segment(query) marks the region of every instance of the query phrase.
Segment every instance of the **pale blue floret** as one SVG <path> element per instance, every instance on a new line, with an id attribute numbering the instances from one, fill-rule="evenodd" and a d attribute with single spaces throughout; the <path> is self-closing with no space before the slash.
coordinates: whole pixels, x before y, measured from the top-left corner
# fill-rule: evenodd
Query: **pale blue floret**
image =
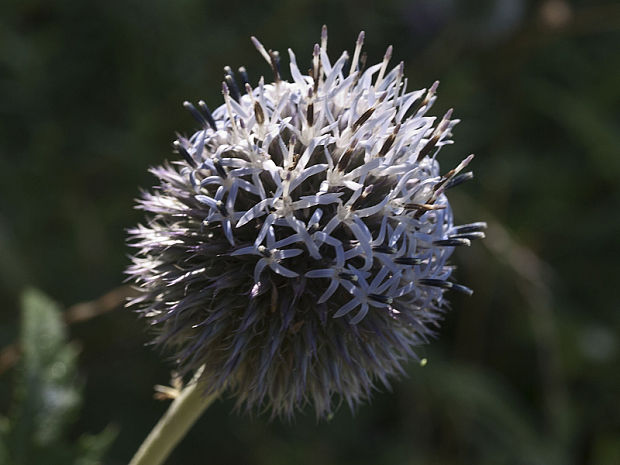
<path id="1" fill-rule="evenodd" d="M 263 257 L 257 262 L 253 276 L 256 283 L 260 282 L 260 276 L 266 266 L 268 266 L 275 272 L 283 276 L 291 278 L 299 276 L 297 273 L 279 264 L 282 260 L 300 255 L 304 251 L 301 249 L 288 249 L 282 250 L 282 248 L 294 243 L 298 241 L 298 237 L 293 235 L 283 240 L 275 241 L 275 235 L 271 226 L 266 234 L 267 240 L 267 246 L 257 245 L 246 247 L 236 250 L 230 254 L 231 256 L 250 255 L 257 255 Z"/>

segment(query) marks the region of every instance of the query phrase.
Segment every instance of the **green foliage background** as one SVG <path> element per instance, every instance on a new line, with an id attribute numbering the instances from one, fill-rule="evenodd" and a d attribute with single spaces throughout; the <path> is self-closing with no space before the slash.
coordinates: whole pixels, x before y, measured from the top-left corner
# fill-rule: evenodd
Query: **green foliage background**
<path id="1" fill-rule="evenodd" d="M 288 424 L 232 414 L 232 402 L 226 399 L 212 406 L 172 456 L 169 464 L 558 464 L 620 464 L 620 317 L 617 278 L 620 259 L 620 3 L 611 1 L 429 0 L 250 2 L 246 0 L 201 0 L 101 2 L 6 0 L 0 6 L 0 297 L 0 348 L 22 339 L 21 357 L 0 374 L 0 461 L 9 465 L 93 463 L 112 440 L 102 464 L 125 464 L 167 405 L 152 399 L 153 385 L 168 383 L 170 364 L 146 346 L 148 335 L 136 317 L 122 308 L 66 326 L 52 302 L 35 291 L 25 293 L 23 317 L 19 317 L 23 290 L 34 285 L 65 307 L 97 298 L 121 284 L 128 261 L 124 230 L 140 220 L 132 200 L 153 181 L 145 169 L 168 158 L 175 131 L 190 133 L 196 125 L 180 102 L 203 99 L 212 107 L 219 105 L 223 65 L 246 66 L 253 81 L 269 71 L 248 40 L 254 34 L 268 47 L 284 52 L 290 46 L 307 63 L 323 22 L 329 26 L 331 55 L 352 47 L 359 30 L 365 29 L 369 61 L 380 61 L 387 44 L 395 45 L 394 62 L 404 60 L 410 87 L 425 87 L 441 79 L 435 115 L 453 106 L 462 123 L 455 129 L 455 145 L 443 150 L 440 159 L 446 170 L 473 151 L 476 180 L 452 193 L 458 222 L 489 221 L 488 239 L 456 254 L 459 280 L 477 291 L 471 299 L 455 295 L 439 340 L 419 350 L 428 366 L 409 365 L 407 378 L 377 393 L 371 403 L 352 415 L 344 407 L 328 422 L 316 423 L 311 411 Z M 52 412 L 35 403 L 50 386 L 59 388 L 65 401 Z M 69 370 L 59 378 L 50 377 L 50 366 L 59 361 Z M 41 349 L 48 336 L 55 351 Z"/>

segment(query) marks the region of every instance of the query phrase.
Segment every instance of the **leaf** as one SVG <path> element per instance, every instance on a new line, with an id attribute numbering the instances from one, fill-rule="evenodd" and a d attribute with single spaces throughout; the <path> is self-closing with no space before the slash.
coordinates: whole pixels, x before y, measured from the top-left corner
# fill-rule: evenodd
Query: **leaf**
<path id="1" fill-rule="evenodd" d="M 37 465 L 43 463 L 47 465 L 96 465 L 116 435 L 115 429 L 109 428 L 96 435 L 84 435 L 77 441 L 67 441 L 66 436 L 68 427 L 76 417 L 81 400 L 81 383 L 77 374 L 77 346 L 67 341 L 67 331 L 59 306 L 38 290 L 28 289 L 23 293 L 21 316 L 22 321 L 20 340 L 22 354 L 15 382 L 15 394 L 8 419 L 0 423 L 0 464 L 9 463 L 16 465 Z"/>
<path id="2" fill-rule="evenodd" d="M 66 332 L 60 310 L 56 304 L 37 290 L 29 289 L 22 296 L 22 319 L 21 344 L 23 353 L 21 365 L 21 381 L 18 385 L 16 395 L 21 403 L 18 410 L 16 429 L 18 444 L 26 448 L 49 445 L 57 441 L 79 404 L 80 396 L 75 370 L 77 351 L 74 345 L 66 343 Z M 27 449 L 20 452 L 27 455 Z"/>

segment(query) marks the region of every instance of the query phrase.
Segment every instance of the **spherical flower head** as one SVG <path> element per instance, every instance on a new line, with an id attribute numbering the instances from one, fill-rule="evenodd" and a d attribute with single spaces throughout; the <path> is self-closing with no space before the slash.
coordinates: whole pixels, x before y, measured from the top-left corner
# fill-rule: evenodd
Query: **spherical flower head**
<path id="1" fill-rule="evenodd" d="M 228 67 L 222 89 L 224 104 L 211 112 L 204 102 L 184 104 L 203 127 L 189 138 L 179 136 L 174 145 L 180 159 L 150 170 L 160 181 L 151 193 L 144 193 L 137 206 L 148 214 L 147 223 L 130 230 L 131 244 L 138 249 L 127 272 L 142 294 L 131 303 L 156 330 L 155 343 L 171 351 L 181 374 L 202 370 L 201 381 L 207 393 L 228 389 L 236 395 L 239 406 L 265 408 L 276 415 L 288 416 L 308 402 L 321 417 L 331 412 L 338 399 L 353 407 L 369 396 L 378 381 L 386 386 L 390 377 L 402 371 L 402 363 L 416 356 L 413 349 L 433 336 L 446 306 L 445 290 L 472 291 L 449 280 L 453 268 L 447 262 L 454 248 L 483 235 L 484 222 L 455 227 L 445 190 L 473 176 L 462 172 L 473 156 L 442 175 L 436 157 L 441 146 L 450 143 L 451 130 L 458 121 L 451 119 L 452 110 L 439 120 L 426 114 L 436 98 L 437 82 L 427 90 L 408 91 L 402 63 L 388 70 L 392 47 L 388 48 L 383 61 L 367 68 L 360 54 L 364 37 L 361 33 L 352 58 L 345 52 L 333 63 L 327 55 L 327 34 L 324 28 L 320 44 L 315 45 L 308 75 L 301 74 L 294 53 L 289 49 L 291 82 L 282 79 L 279 55 L 251 38 L 271 67 L 275 82 L 251 87 L 244 68 L 240 69 L 242 85 Z"/>

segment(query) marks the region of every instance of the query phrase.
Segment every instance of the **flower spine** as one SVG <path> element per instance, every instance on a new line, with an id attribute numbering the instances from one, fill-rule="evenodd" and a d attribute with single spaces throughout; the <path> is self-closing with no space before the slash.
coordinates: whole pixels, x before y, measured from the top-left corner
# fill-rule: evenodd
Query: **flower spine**
<path id="1" fill-rule="evenodd" d="M 222 91 L 224 104 L 211 112 L 204 101 L 183 104 L 203 127 L 189 138 L 179 136 L 173 144 L 181 159 L 150 170 L 160 182 L 153 192 L 144 194 L 137 207 L 148 213 L 148 222 L 130 230 L 131 244 L 138 250 L 127 273 L 143 292 L 131 303 L 158 331 L 154 342 L 174 352 L 174 361 L 185 374 L 204 366 L 202 379 L 206 392 L 229 388 L 245 408 L 264 406 L 274 414 L 288 416 L 306 403 L 313 404 L 319 417 L 332 411 L 335 396 L 353 406 L 369 396 L 377 381 L 387 385 L 389 377 L 401 371 L 402 362 L 416 357 L 413 348 L 432 337 L 446 305 L 444 292 L 451 289 L 471 294 L 471 290 L 450 280 L 452 268 L 447 262 L 454 248 L 483 236 L 484 222 L 455 226 L 446 190 L 472 177 L 471 172 L 461 172 L 472 161 L 473 155 L 442 175 L 435 155 L 448 142 L 456 122 L 450 109 L 440 120 L 426 114 L 436 99 L 437 81 L 427 90 L 408 91 L 402 63 L 387 71 L 393 48 L 389 46 L 382 62 L 364 69 L 365 56 L 361 55 L 364 33 L 359 35 L 352 60 L 346 51 L 333 63 L 327 55 L 327 32 L 324 27 L 320 45 L 315 45 L 308 75 L 301 73 L 294 53 L 289 48 L 291 83 L 281 78 L 279 53 L 265 49 L 257 39 L 251 40 L 272 69 L 275 82 L 251 87 L 244 68 L 239 69 L 242 85 L 227 66 Z"/>

